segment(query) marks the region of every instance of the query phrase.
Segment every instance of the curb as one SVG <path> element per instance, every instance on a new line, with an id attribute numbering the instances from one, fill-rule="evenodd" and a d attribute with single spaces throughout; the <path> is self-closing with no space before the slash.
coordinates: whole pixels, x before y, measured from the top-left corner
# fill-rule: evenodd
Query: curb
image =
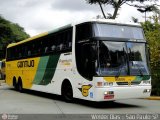
<path id="1" fill-rule="evenodd" d="M 152 100 L 160 100 L 160 96 L 151 96 L 145 99 Z"/>

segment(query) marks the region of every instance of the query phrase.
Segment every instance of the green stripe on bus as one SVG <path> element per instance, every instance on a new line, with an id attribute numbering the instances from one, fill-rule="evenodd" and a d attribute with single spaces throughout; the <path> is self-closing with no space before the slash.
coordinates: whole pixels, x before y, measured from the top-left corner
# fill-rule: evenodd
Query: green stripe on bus
<path id="1" fill-rule="evenodd" d="M 149 75 L 144 75 L 142 80 L 149 80 L 151 76 Z"/>
<path id="2" fill-rule="evenodd" d="M 142 77 L 140 76 L 136 76 L 136 79 L 133 81 L 141 81 L 142 79 Z"/>
<path id="3" fill-rule="evenodd" d="M 150 78 L 150 76 L 149 75 L 146 75 L 142 76 L 136 76 L 136 79 L 131 82 L 141 82 L 143 80 L 149 80 Z"/>
<path id="4" fill-rule="evenodd" d="M 133 81 L 137 81 L 148 80 L 150 79 L 150 76 L 148 75 L 144 75 L 142 76 L 136 76 L 136 79 Z"/>
<path id="5" fill-rule="evenodd" d="M 51 57 L 50 55 L 47 65 L 47 69 L 46 67 L 45 73 L 43 77 L 43 81 L 40 82 L 40 85 L 46 85 L 50 83 L 54 75 L 55 71 L 57 67 L 58 62 L 60 55 L 52 55 Z"/>
<path id="6" fill-rule="evenodd" d="M 45 56 L 47 57 L 41 57 L 39 63 L 37 71 L 34 79 L 33 84 L 40 84 L 40 83 L 43 79 L 44 74 L 45 74 L 46 67 L 48 62 L 49 56 Z"/>

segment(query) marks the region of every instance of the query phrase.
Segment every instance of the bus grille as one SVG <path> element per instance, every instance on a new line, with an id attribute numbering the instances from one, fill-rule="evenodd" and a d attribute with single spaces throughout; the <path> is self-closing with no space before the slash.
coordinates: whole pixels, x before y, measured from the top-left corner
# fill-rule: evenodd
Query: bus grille
<path id="1" fill-rule="evenodd" d="M 130 83 L 126 82 L 116 82 L 118 86 L 119 85 L 137 85 L 141 83 L 141 81 L 135 81 Z"/>

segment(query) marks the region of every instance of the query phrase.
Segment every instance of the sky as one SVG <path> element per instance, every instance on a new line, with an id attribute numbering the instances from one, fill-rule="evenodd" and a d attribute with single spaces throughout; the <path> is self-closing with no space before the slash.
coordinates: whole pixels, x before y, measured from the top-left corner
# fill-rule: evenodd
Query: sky
<path id="1" fill-rule="evenodd" d="M 17 23 L 24 28 L 27 33 L 31 36 L 33 36 L 39 34 L 43 32 L 49 31 L 54 29 L 71 23 L 74 21 L 86 19 L 96 18 L 97 15 L 101 15 L 102 14 L 98 5 L 93 5 L 87 4 L 85 0 L 0 0 L 0 15 L 4 17 L 6 19 L 12 22 Z M 120 10 L 119 13 L 120 14 L 117 19 L 121 21 L 127 22 L 131 21 L 131 17 L 139 18 L 139 19 L 143 21 L 144 19 L 145 18 L 141 17 L 145 15 L 139 12 L 133 7 L 131 7 L 127 5 L 123 5 Z M 110 6 L 105 6 L 107 5 L 103 6 L 105 11 L 108 12 L 112 13 L 114 9 Z"/>

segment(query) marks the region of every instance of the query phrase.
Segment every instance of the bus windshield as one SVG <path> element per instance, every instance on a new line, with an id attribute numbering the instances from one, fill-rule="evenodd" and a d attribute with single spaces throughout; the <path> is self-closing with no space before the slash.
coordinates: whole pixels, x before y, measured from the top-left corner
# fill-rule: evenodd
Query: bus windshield
<path id="1" fill-rule="evenodd" d="M 146 58 L 145 47 L 145 43 L 141 43 L 123 42 L 116 42 L 102 41 L 98 41 L 98 65 L 96 73 L 101 76 L 111 76 L 136 75 L 149 75 L 149 71 Z"/>
<path id="2" fill-rule="evenodd" d="M 129 25 L 115 24 L 95 23 L 89 24 L 91 23 L 84 23 L 86 24 L 81 24 L 77 26 L 76 27 L 76 63 L 78 71 L 82 76 L 90 80 L 92 80 L 93 76 L 127 76 L 131 75 L 135 76 L 139 75 L 143 76 L 144 75 L 149 75 L 149 68 L 147 52 L 146 45 L 146 41 L 144 37 L 143 30 L 142 28 L 138 26 Z"/>

